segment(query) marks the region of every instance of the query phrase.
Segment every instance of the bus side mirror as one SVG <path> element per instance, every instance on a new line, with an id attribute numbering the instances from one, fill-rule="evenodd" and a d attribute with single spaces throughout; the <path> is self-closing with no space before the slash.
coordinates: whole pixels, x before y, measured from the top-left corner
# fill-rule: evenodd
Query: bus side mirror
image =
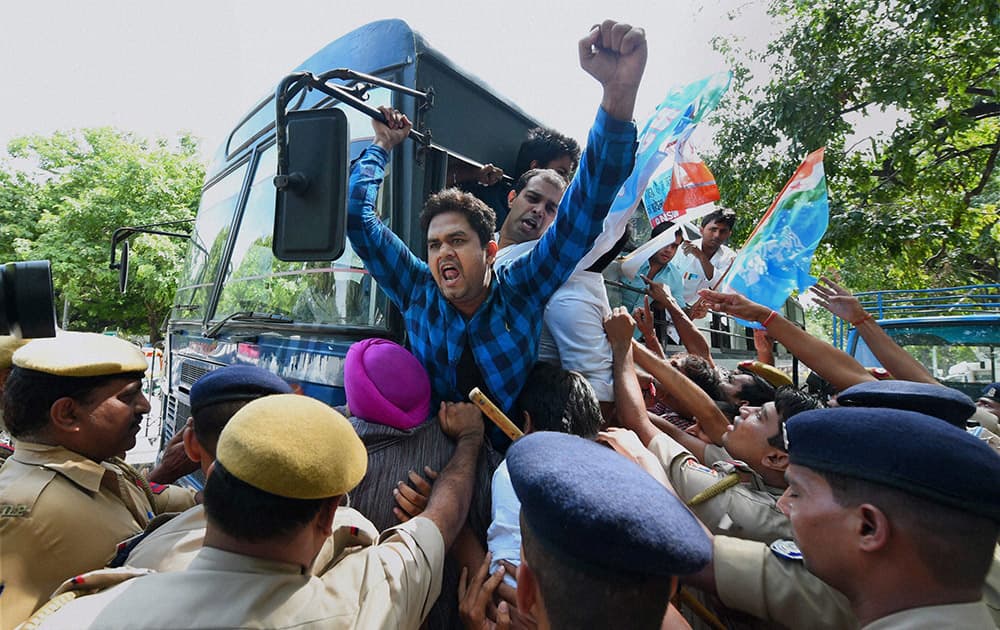
<path id="1" fill-rule="evenodd" d="M 126 293 L 127 288 L 129 255 L 129 243 L 126 239 L 122 244 L 119 266 L 118 268 L 119 274 L 119 289 L 122 294 Z"/>
<path id="2" fill-rule="evenodd" d="M 276 196 L 274 234 L 272 249 L 275 256 L 282 261 L 325 261 L 339 259 L 345 248 L 347 183 L 349 164 L 349 131 L 346 115 L 339 108 L 287 112 L 287 173 L 275 176 Z"/>

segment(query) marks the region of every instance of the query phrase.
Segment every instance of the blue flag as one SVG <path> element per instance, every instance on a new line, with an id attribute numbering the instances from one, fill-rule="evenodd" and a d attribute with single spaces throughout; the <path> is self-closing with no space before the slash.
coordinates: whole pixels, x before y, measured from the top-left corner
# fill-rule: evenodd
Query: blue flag
<path id="1" fill-rule="evenodd" d="M 751 300 L 780 312 L 784 303 L 793 291 L 802 291 L 816 283 L 816 278 L 809 274 L 813 255 L 828 226 L 829 212 L 827 189 L 823 164 L 823 148 L 808 155 L 760 221 L 737 255 L 723 281 L 721 290 L 739 293 Z M 760 323 L 737 320 L 745 326 L 761 329 Z"/>

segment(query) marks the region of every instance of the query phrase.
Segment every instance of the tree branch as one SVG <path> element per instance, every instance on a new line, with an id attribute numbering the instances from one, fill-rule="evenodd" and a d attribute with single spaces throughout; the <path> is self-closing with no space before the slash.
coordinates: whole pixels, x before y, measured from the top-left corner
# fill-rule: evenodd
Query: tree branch
<path id="1" fill-rule="evenodd" d="M 996 166 L 997 157 L 1000 152 L 1000 133 L 998 133 L 991 152 L 986 162 L 978 184 L 964 195 L 964 200 L 967 206 L 973 198 L 983 192 Z"/>

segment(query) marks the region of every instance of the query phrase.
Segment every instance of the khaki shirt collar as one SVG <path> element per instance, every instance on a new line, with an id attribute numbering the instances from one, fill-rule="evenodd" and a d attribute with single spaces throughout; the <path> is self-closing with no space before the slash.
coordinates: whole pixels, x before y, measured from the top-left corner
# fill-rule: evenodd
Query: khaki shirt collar
<path id="1" fill-rule="evenodd" d="M 749 477 L 746 482 L 753 490 L 769 494 L 776 498 L 781 496 L 784 492 L 784 488 L 779 488 L 768 485 L 760 474 L 747 464 L 739 460 L 732 459 L 722 462 L 714 462 L 713 467 L 726 474 L 730 474 L 734 472 L 741 473 Z"/>
<path id="2" fill-rule="evenodd" d="M 79 486 L 91 492 L 99 492 L 103 478 L 110 469 L 84 456 L 60 446 L 55 446 L 22 441 L 16 441 L 15 451 L 11 458 L 23 464 L 40 466 L 53 471 L 65 477 Z"/>
<path id="3" fill-rule="evenodd" d="M 299 564 L 282 562 L 264 559 L 226 551 L 217 548 L 205 546 L 201 549 L 190 564 L 189 570 L 199 569 L 239 573 L 280 574 L 287 574 L 302 575 L 307 573 Z"/>

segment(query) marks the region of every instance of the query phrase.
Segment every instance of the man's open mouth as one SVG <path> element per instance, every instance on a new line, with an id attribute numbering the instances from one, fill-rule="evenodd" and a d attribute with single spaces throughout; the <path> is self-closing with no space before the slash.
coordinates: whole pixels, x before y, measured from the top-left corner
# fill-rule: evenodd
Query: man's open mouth
<path id="1" fill-rule="evenodd" d="M 446 282 L 452 282 L 458 279 L 460 275 L 459 270 L 453 265 L 449 264 L 445 264 L 440 267 L 440 271 L 442 279 Z"/>

